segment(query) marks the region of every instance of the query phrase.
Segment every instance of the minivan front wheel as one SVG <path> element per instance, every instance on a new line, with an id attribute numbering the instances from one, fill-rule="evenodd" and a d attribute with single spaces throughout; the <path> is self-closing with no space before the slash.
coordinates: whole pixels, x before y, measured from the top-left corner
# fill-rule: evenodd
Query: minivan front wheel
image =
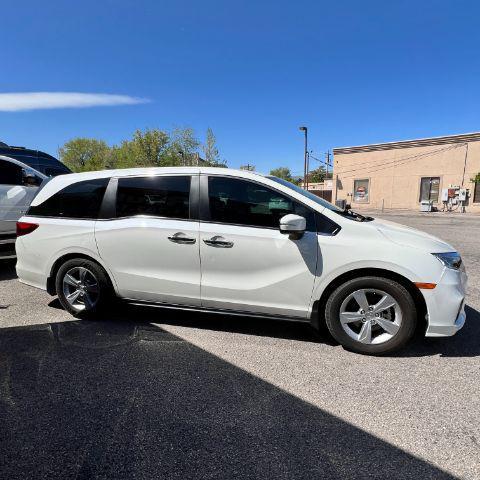
<path id="1" fill-rule="evenodd" d="M 331 295 L 327 302 L 325 315 L 327 326 L 333 337 L 347 349 L 360 353 L 379 355 L 394 351 L 405 345 L 411 338 L 415 330 L 417 316 L 416 307 L 411 295 L 401 284 L 390 279 L 379 277 L 363 277 L 350 280 L 339 286 Z"/>
<path id="2" fill-rule="evenodd" d="M 102 310 L 110 303 L 112 296 L 112 290 L 106 274 L 102 268 L 97 264 L 89 260 L 79 258 L 70 260 L 64 263 L 59 269 L 56 276 L 56 290 L 59 300 L 66 311 L 75 316 L 82 317 L 92 317 Z"/>

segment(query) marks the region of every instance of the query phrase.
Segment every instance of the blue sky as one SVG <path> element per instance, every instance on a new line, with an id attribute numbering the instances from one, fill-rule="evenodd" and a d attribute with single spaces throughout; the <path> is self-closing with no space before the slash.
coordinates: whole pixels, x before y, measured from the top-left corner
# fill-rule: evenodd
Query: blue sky
<path id="1" fill-rule="evenodd" d="M 480 30 L 478 26 L 480 3 L 472 1 L 291 1 L 124 1 L 47 1 L 3 2 L 0 93 L 39 92 L 69 92 L 122 95 L 151 101 L 128 105 L 0 111 L 0 140 L 56 153 L 58 145 L 75 136 L 97 137 L 113 144 L 130 136 L 135 129 L 150 127 L 169 129 L 175 126 L 192 126 L 202 138 L 208 126 L 214 129 L 222 155 L 233 168 L 248 162 L 264 172 L 277 165 L 289 166 L 293 172 L 301 173 L 303 141 L 298 125 L 309 126 L 310 146 L 318 157 L 331 147 L 480 131 Z"/>

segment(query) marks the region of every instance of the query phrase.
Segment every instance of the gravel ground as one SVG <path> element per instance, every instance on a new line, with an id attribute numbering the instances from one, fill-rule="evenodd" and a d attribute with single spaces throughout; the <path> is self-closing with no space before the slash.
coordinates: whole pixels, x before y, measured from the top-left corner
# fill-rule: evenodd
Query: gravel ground
<path id="1" fill-rule="evenodd" d="M 480 217 L 451 214 L 396 214 L 382 214 L 385 218 L 419 228 L 449 241 L 463 254 L 469 276 L 467 324 L 457 336 L 445 339 L 416 339 L 408 349 L 386 359 L 351 354 L 303 325 L 220 315 L 188 314 L 149 308 L 128 307 L 97 322 L 73 321 L 48 294 L 17 283 L 11 263 L 0 266 L 0 478 L 98 479 L 103 478 L 249 478 L 430 479 L 452 478 L 479 479 L 480 475 Z"/>

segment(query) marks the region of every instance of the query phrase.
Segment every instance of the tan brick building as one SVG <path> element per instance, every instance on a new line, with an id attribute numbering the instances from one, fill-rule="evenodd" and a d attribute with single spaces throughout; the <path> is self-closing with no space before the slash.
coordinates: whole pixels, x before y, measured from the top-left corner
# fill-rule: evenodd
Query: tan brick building
<path id="1" fill-rule="evenodd" d="M 466 134 L 350 147 L 334 148 L 334 165 L 333 200 L 344 199 L 351 204 L 353 209 L 381 209 L 383 204 L 385 209 L 404 209 L 419 210 L 421 200 L 430 200 L 437 209 L 442 209 L 442 189 L 447 188 L 451 185 L 462 186 L 469 189 L 470 196 L 466 203 L 466 212 L 480 212 L 480 183 L 475 184 L 471 181 L 480 171 L 480 133 Z"/>

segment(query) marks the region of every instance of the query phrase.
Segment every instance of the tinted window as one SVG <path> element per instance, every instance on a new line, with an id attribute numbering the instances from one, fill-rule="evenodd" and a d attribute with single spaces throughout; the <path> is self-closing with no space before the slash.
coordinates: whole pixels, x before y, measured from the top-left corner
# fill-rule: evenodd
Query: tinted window
<path id="1" fill-rule="evenodd" d="M 73 184 L 65 188 L 48 199 L 38 206 L 31 206 L 28 212 L 28 215 L 38 216 L 93 219 L 97 218 L 101 204 L 109 180 L 109 178 L 83 181 Z"/>
<path id="2" fill-rule="evenodd" d="M 58 160 L 44 157 L 38 157 L 38 164 L 37 169 L 42 173 L 49 177 L 53 177 L 58 175 L 71 173 L 71 171 L 62 163 Z"/>
<path id="3" fill-rule="evenodd" d="M 30 155 L 16 151 L 10 151 L 3 154 L 21 162 L 30 167 L 35 169 L 44 174 L 51 177 L 63 174 L 72 173 L 65 165 L 56 159 L 42 156 Z"/>
<path id="4" fill-rule="evenodd" d="M 333 235 L 337 234 L 340 230 L 340 226 L 328 218 L 318 212 L 316 215 L 316 222 L 317 232 L 324 235 Z"/>
<path id="5" fill-rule="evenodd" d="M 249 226 L 266 227 L 278 229 L 281 217 L 291 213 L 305 217 L 307 221 L 307 230 L 315 231 L 315 221 L 313 212 L 307 207 L 276 191 L 260 184 L 243 180 L 223 177 L 209 177 L 209 201 L 211 218 L 213 222 L 236 224 Z"/>
<path id="6" fill-rule="evenodd" d="M 190 176 L 179 176 L 165 177 L 147 177 L 119 178 L 118 183 L 116 207 L 116 217 L 126 217 L 140 215 L 185 219 L 189 219 L 189 206 Z"/>
<path id="7" fill-rule="evenodd" d="M 23 185 L 23 177 L 22 168 L 18 165 L 0 159 L 0 184 L 9 185 Z"/>
<path id="8" fill-rule="evenodd" d="M 326 200 L 288 181 L 274 176 L 267 176 L 267 178 L 289 188 L 313 201 L 321 206 L 333 211 L 337 212 L 341 212 L 343 210 L 332 204 Z"/>

